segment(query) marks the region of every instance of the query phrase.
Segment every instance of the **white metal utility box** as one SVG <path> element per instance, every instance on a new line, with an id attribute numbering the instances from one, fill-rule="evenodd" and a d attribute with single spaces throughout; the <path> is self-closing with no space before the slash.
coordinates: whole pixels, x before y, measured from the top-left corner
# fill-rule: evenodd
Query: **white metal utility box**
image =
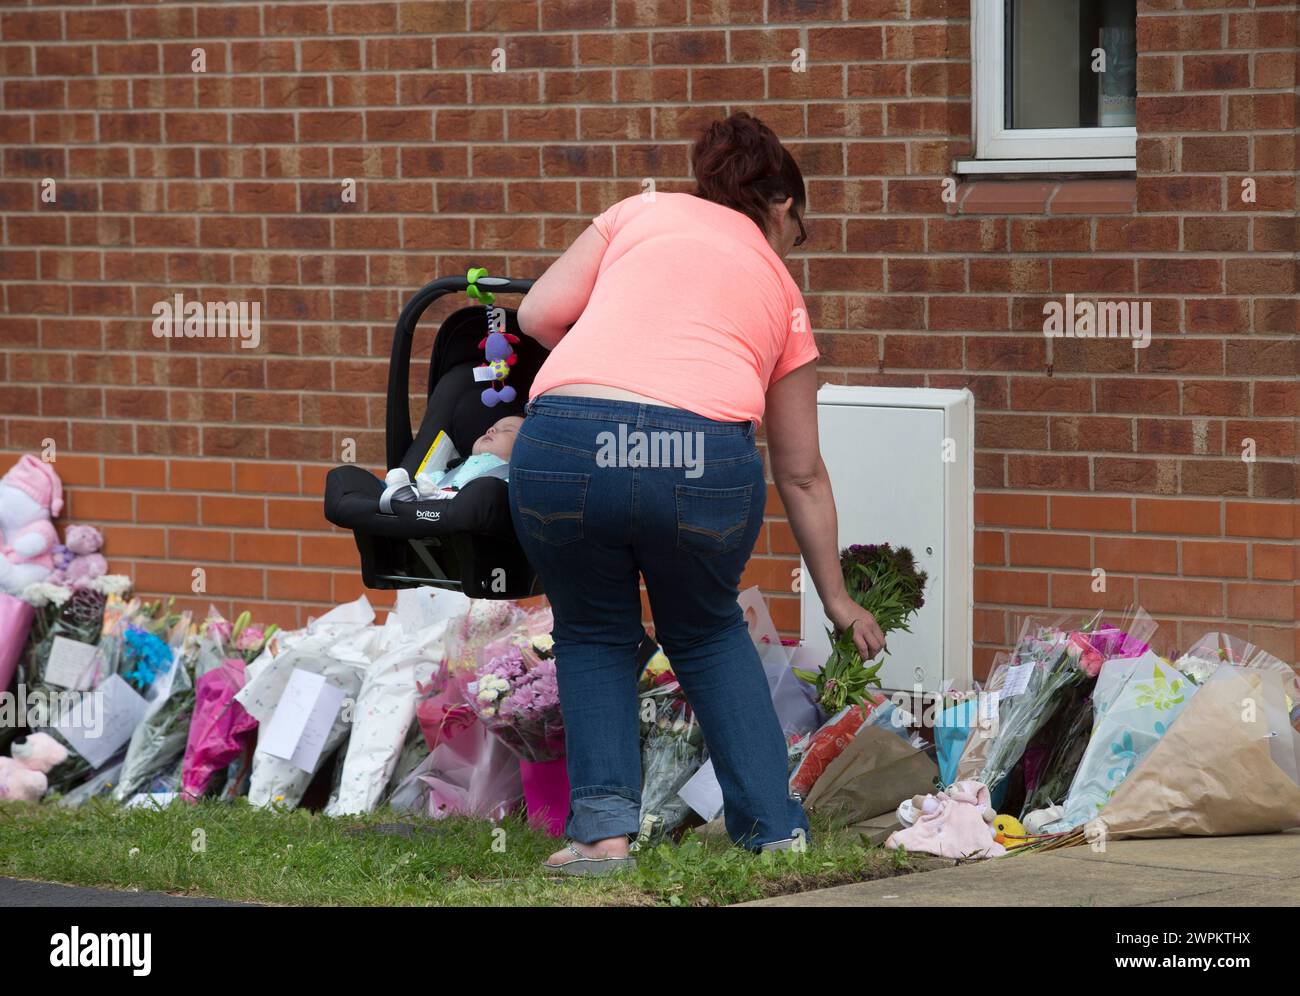
<path id="1" fill-rule="evenodd" d="M 965 690 L 971 683 L 972 629 L 974 398 L 968 390 L 892 388 L 825 385 L 818 391 L 818 418 L 821 452 L 830 476 L 838 515 L 839 547 L 887 542 L 912 549 L 918 565 L 929 574 L 924 605 L 910 623 L 911 633 L 895 633 L 888 638 L 889 654 L 881 675 L 884 689 L 912 691 L 916 684 L 933 693 L 946 684 Z M 806 566 L 801 559 L 801 643 L 815 649 L 822 660 L 829 654 L 828 622 Z"/>

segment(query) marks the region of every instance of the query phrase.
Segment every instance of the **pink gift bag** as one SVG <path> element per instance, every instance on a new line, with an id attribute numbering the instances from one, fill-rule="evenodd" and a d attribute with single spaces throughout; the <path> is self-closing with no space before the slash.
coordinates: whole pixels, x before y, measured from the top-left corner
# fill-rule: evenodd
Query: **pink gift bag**
<path id="1" fill-rule="evenodd" d="M 34 617 L 34 607 L 27 602 L 8 594 L 0 594 L 0 693 L 8 690 L 27 639 Z"/>
<path id="2" fill-rule="evenodd" d="M 519 762 L 521 780 L 530 824 L 546 831 L 553 836 L 562 837 L 569 810 L 570 787 L 566 766 L 566 758 L 562 756 L 558 759 L 547 761 L 529 761 L 521 758 Z"/>

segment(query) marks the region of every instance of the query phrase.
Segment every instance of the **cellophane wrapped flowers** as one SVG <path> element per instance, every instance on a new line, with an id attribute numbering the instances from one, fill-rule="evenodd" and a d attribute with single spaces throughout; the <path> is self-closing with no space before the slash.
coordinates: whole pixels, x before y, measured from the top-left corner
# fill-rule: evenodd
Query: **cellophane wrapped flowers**
<path id="1" fill-rule="evenodd" d="M 95 588 L 83 587 L 74 590 L 50 584 L 29 587 L 24 594 L 37 607 L 26 657 L 19 679 L 31 688 L 42 683 L 45 669 L 55 638 L 62 637 L 93 645 L 99 640 L 107 597 Z"/>
<path id="2" fill-rule="evenodd" d="M 198 658 L 197 626 L 189 625 L 167 688 L 162 690 L 133 734 L 112 795 L 119 801 L 126 801 L 137 792 L 145 790 L 153 780 L 178 768 L 184 754 L 195 703 L 195 671 Z"/>
<path id="3" fill-rule="evenodd" d="M 1050 623 L 1026 618 L 1011 659 L 1007 679 L 998 694 L 997 717 L 980 780 L 993 792 L 1021 759 L 1030 740 L 1048 723 L 1066 702 L 1080 699 L 1076 686 L 1093 684 L 1103 664 L 1110 659 L 1135 657 L 1145 651 L 1154 625 L 1140 608 L 1120 626 L 1101 621 L 1101 613 L 1072 625 L 1067 618 Z M 1041 775 L 1054 779 L 1060 774 L 1046 769 Z M 1062 749 L 1058 761 L 1070 756 Z M 990 731 L 976 731 L 979 736 Z"/>
<path id="4" fill-rule="evenodd" d="M 473 670 L 458 672 L 455 677 L 463 683 L 466 702 L 487 728 L 523 760 L 536 762 L 556 760 L 564 755 L 564 737 L 552 640 L 549 632 L 550 610 L 542 610 L 518 623 L 505 635 L 483 646 L 478 655 L 479 663 Z"/>
<path id="5" fill-rule="evenodd" d="M 89 695 L 113 674 L 117 675 L 152 704 L 151 709 L 167 695 L 175 679 L 175 663 L 186 635 L 190 629 L 190 613 L 174 611 L 174 600 L 143 603 L 136 599 L 124 601 L 117 595 L 109 595 L 105 603 L 102 632 L 85 684 Z M 68 759 L 50 772 L 48 778 L 51 791 L 65 791 L 78 784 L 94 770 L 88 761 L 70 747 Z"/>
<path id="6" fill-rule="evenodd" d="M 678 794 L 681 788 L 701 766 L 707 754 L 701 730 L 665 655 L 661 649 L 648 662 L 639 682 L 643 782 L 641 794 L 640 829 L 637 845 L 643 847 L 663 839 L 681 826 L 691 810 Z"/>
<path id="7" fill-rule="evenodd" d="M 221 659 L 239 658 L 247 664 L 255 660 L 279 629 L 277 624 L 264 625 L 252 622 L 251 612 L 245 611 L 238 616 L 233 624 L 227 621 L 214 607 L 210 607 L 207 616 L 200 629 L 200 635 L 210 653 Z"/>

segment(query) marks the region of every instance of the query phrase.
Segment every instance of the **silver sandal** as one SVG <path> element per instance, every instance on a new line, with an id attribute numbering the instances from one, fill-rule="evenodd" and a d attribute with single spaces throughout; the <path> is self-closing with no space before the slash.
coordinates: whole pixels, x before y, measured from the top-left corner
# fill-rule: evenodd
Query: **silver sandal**
<path id="1" fill-rule="evenodd" d="M 569 875 L 582 876 L 597 876 L 610 874 L 635 866 L 636 860 L 632 856 L 622 857 L 593 858 L 582 854 L 571 841 L 565 844 L 567 849 L 575 858 L 555 865 L 549 861 L 543 862 L 543 869 Z"/>

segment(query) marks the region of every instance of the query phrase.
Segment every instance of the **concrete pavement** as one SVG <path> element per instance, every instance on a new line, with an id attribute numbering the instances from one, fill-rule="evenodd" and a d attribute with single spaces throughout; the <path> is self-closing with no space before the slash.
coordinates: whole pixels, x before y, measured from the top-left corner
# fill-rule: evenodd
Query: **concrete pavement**
<path id="1" fill-rule="evenodd" d="M 750 902 L 742 906 L 823 906 L 846 907 L 934 906 L 1115 906 L 1300 906 L 1300 830 L 1282 834 L 1236 837 L 1112 841 L 1104 853 L 1095 853 L 1087 846 L 939 868 L 931 871 Z"/>

